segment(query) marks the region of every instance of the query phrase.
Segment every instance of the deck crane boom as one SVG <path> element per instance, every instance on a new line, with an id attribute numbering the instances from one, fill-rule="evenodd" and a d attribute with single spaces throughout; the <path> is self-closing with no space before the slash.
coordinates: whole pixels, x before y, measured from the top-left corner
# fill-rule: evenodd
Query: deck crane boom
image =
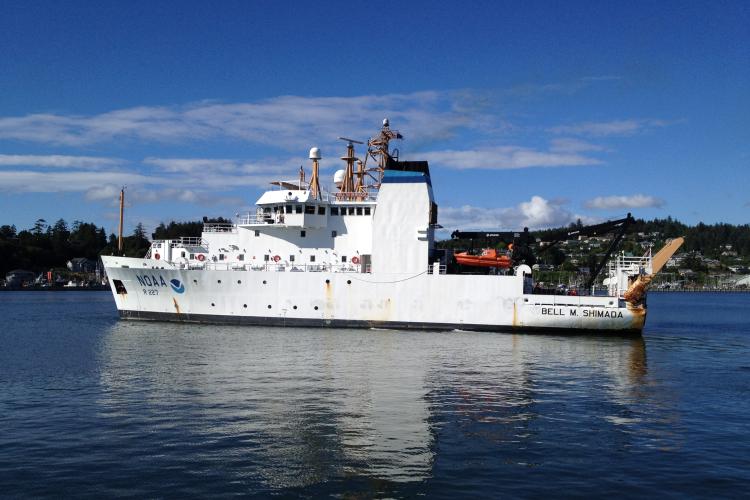
<path id="1" fill-rule="evenodd" d="M 495 244 L 499 243 L 512 244 L 512 252 L 511 259 L 515 265 L 522 264 L 532 265 L 537 261 L 530 247 L 535 243 L 540 245 L 540 251 L 546 251 L 553 247 L 559 242 L 582 236 L 594 236 L 605 234 L 614 233 L 615 235 L 603 257 L 597 261 L 585 287 L 590 288 L 595 282 L 612 253 L 620 243 L 629 228 L 636 222 L 629 212 L 625 218 L 605 222 L 598 224 L 568 228 L 550 232 L 534 237 L 526 227 L 523 231 L 487 231 L 483 232 L 467 231 L 454 231 L 451 235 L 451 239 L 463 239 L 484 241 L 488 244 Z"/>

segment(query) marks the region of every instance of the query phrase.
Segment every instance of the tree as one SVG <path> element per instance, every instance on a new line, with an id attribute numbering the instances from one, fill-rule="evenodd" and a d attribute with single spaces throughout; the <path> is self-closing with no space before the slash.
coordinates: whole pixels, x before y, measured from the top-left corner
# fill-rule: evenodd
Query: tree
<path id="1" fill-rule="evenodd" d="M 146 239 L 146 232 L 141 222 L 138 222 L 134 229 L 133 236 L 137 239 Z"/>
<path id="2" fill-rule="evenodd" d="M 94 223 L 86 223 L 79 221 L 73 222 L 73 229 L 70 235 L 70 242 L 71 250 L 75 257 L 83 257 L 94 260 L 97 259 L 106 245 L 106 240 L 103 228 L 98 228 Z"/>
<path id="3" fill-rule="evenodd" d="M 0 227 L 0 239 L 13 239 L 17 237 L 17 230 L 15 225 L 4 225 Z"/>
<path id="4" fill-rule="evenodd" d="M 52 250 L 57 256 L 67 260 L 70 255 L 70 245 L 69 241 L 70 235 L 67 224 L 64 219 L 59 219 L 52 227 L 50 231 L 51 245 Z"/>
<path id="5" fill-rule="evenodd" d="M 132 235 L 123 239 L 123 252 L 125 256 L 134 257 L 142 257 L 146 252 L 150 246 L 150 242 L 146 236 L 146 232 L 143 224 L 139 222 L 135 227 Z"/>
<path id="6" fill-rule="evenodd" d="M 557 247 L 553 247 L 553 248 L 549 250 L 550 261 L 552 265 L 556 266 L 556 267 L 561 265 L 566 261 L 567 257 L 565 253 Z"/>
<path id="7" fill-rule="evenodd" d="M 180 222 L 171 221 L 167 226 L 163 222 L 158 225 L 152 236 L 154 240 L 176 239 L 180 237 L 198 237 L 202 235 L 203 223 L 198 221 Z"/>
<path id="8" fill-rule="evenodd" d="M 45 230 L 49 227 L 48 226 L 45 219 L 44 219 L 39 218 L 35 223 L 31 232 L 33 235 L 37 236 L 41 235 L 47 231 Z"/>

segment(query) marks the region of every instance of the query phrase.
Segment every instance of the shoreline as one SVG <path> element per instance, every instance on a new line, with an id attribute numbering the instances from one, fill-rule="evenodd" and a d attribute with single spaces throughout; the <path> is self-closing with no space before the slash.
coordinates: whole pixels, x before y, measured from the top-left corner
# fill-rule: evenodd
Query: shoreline
<path id="1" fill-rule="evenodd" d="M 45 287 L 47 288 L 38 287 L 0 288 L 0 292 L 58 292 L 81 291 L 110 291 L 110 287 L 106 285 L 100 285 L 102 286 L 90 287 Z"/>
<path id="2" fill-rule="evenodd" d="M 83 291 L 89 292 L 100 291 L 110 291 L 110 287 L 105 285 L 94 287 L 54 287 L 40 288 L 36 287 L 10 288 L 0 287 L 0 292 L 60 292 Z M 657 293 L 750 293 L 750 289 L 713 289 L 692 288 L 688 289 L 682 289 L 660 290 L 654 289 L 648 290 L 648 294 Z"/>

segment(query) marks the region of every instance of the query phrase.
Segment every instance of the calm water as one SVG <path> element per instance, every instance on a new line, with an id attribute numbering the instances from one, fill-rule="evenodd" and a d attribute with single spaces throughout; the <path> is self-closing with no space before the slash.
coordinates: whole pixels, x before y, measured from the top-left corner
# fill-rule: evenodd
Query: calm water
<path id="1" fill-rule="evenodd" d="M 737 496 L 746 494 L 750 479 L 750 294 L 651 294 L 648 326 L 643 339 L 528 335 L 193 326 L 119 321 L 109 292 L 29 293 L 0 293 L 0 496 L 146 496 L 151 497 L 255 495 L 308 496 L 521 496 L 562 495 Z"/>

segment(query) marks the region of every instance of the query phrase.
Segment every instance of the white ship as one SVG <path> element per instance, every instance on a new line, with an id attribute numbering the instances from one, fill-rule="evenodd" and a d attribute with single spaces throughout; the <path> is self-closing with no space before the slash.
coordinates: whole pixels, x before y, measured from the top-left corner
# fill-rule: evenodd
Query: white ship
<path id="1" fill-rule="evenodd" d="M 606 274 L 607 295 L 564 295 L 535 287 L 528 259 L 529 232 L 513 234 L 516 247 L 493 274 L 459 274 L 448 265 L 448 253 L 436 249 L 437 211 L 427 162 L 399 161 L 397 150 L 390 150 L 390 142 L 402 136 L 385 121 L 379 134 L 368 141 L 364 160 L 355 157 L 355 141 L 347 138 L 346 168 L 336 172 L 332 190 L 322 191 L 319 176 L 320 150 L 311 148 L 312 174 L 307 181 L 303 169 L 295 181 L 278 181 L 256 201 L 257 211 L 237 218 L 233 223 L 205 223 L 201 237 L 154 241 L 144 258 L 102 256 L 119 314 L 123 319 L 265 325 L 453 330 L 641 333 L 646 317 L 645 291 L 650 281 L 683 241 L 678 238 L 652 257 L 650 252 L 642 257 L 617 256 L 609 261 Z"/>

